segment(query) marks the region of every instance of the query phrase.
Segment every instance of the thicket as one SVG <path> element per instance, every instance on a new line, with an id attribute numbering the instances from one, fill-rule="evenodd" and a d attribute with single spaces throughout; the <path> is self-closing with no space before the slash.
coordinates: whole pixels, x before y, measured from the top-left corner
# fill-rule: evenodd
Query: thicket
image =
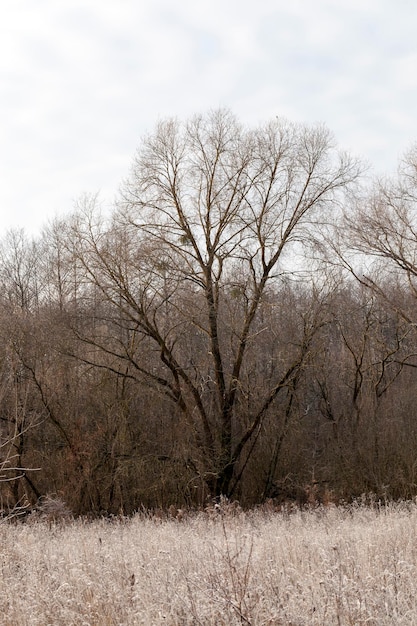
<path id="1" fill-rule="evenodd" d="M 382 498 L 411 498 L 417 494 L 417 427 L 415 393 L 417 370 L 415 223 L 417 157 L 408 153 L 396 180 L 364 185 L 360 164 L 335 150 L 330 134 L 323 127 L 305 128 L 277 120 L 259 129 L 243 129 L 229 112 L 220 111 L 185 122 L 166 121 L 142 143 L 113 211 L 102 212 L 96 197 L 84 197 L 72 215 L 47 225 L 40 237 L 30 240 L 22 229 L 7 232 L 0 244 L 0 357 L 1 509 L 33 503 L 49 493 L 59 496 L 74 513 L 130 513 L 141 508 L 200 507 L 222 494 L 249 506 L 266 500 L 308 502 L 347 500 L 370 491 Z"/>

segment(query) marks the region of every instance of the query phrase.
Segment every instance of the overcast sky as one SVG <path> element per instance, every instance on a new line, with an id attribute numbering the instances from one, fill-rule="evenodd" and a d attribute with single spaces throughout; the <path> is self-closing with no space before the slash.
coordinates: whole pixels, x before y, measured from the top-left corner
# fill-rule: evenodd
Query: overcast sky
<path id="1" fill-rule="evenodd" d="M 0 0 L 1 16 L 0 39 L 0 237 L 10 227 L 22 227 L 34 234 L 53 216 L 70 212 L 77 198 L 84 192 L 98 192 L 106 205 L 113 201 L 122 178 L 128 174 L 131 160 L 144 134 L 152 130 L 159 119 L 171 116 L 186 117 L 218 107 L 229 107 L 244 123 L 257 124 L 279 115 L 294 121 L 325 123 L 333 132 L 340 146 L 370 161 L 377 173 L 394 172 L 399 157 L 417 138 L 417 1 L 411 0 L 135 0 Z"/>

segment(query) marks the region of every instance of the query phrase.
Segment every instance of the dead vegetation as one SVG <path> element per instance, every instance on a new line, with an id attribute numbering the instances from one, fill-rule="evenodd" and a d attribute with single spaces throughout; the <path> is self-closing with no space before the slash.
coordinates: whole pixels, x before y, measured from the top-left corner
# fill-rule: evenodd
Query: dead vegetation
<path id="1" fill-rule="evenodd" d="M 413 503 L 365 506 L 360 503 L 348 507 L 322 506 L 304 510 L 274 511 L 271 506 L 246 512 L 224 500 L 200 513 L 186 515 L 172 511 L 164 517 L 142 513 L 130 518 L 101 519 L 94 521 L 77 520 L 64 524 L 41 517 L 30 524 L 0 524 L 1 579 L 0 623 L 8 626 L 37 625 L 161 625 L 232 625 L 237 624 L 297 626 L 336 625 L 411 626 L 417 622 L 417 505 Z"/>

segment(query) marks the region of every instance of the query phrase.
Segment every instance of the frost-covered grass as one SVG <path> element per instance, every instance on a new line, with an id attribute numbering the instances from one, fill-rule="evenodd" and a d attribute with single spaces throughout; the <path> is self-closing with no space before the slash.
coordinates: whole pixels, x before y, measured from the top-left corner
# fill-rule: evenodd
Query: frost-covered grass
<path id="1" fill-rule="evenodd" d="M 417 625 L 417 505 L 408 503 L 377 507 L 323 508 L 290 514 L 264 511 L 243 512 L 226 505 L 212 511 L 178 519 L 161 519 L 144 515 L 112 521 L 37 522 L 0 525 L 0 623 L 10 626 L 105 625 L 232 625 L 237 624 L 299 626 L 330 625 L 413 626 Z"/>

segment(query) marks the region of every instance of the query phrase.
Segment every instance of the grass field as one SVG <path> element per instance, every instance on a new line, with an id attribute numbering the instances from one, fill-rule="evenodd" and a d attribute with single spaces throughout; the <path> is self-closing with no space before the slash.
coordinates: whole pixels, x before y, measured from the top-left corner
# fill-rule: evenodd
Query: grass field
<path id="1" fill-rule="evenodd" d="M 246 513 L 231 505 L 224 504 L 207 512 L 176 518 L 138 515 L 130 519 L 61 522 L 38 520 L 26 523 L 4 523 L 0 525 L 1 574 L 0 583 L 0 624 L 17 626 L 34 625 L 125 626 L 137 625 L 232 625 L 236 624 L 302 626 L 324 625 L 413 626 L 417 625 L 417 503 L 401 503 L 384 507 L 370 506 L 331 507 L 285 513 L 265 509 Z"/>

